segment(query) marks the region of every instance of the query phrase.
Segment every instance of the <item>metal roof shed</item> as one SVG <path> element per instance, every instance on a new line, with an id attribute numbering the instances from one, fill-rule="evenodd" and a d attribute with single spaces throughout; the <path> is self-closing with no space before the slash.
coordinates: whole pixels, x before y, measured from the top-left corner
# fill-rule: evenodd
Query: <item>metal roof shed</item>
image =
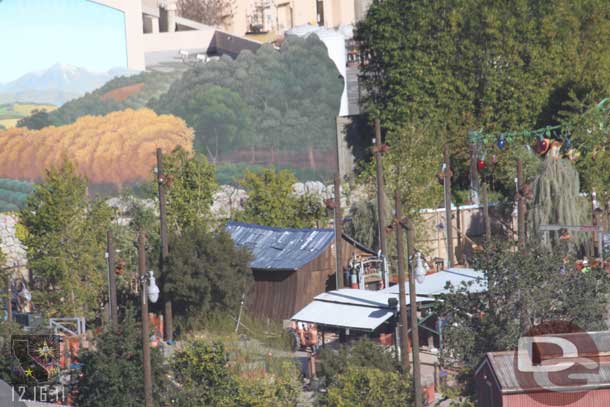
<path id="1" fill-rule="evenodd" d="M 245 247 L 252 253 L 253 259 L 249 265 L 252 270 L 254 279 L 254 289 L 248 294 L 247 308 L 255 317 L 279 320 L 287 319 L 314 299 L 316 295 L 335 288 L 336 255 L 334 233 L 333 229 L 300 229 L 272 227 L 235 222 L 229 222 L 226 227 L 237 246 Z M 366 249 L 344 236 L 341 241 L 342 246 L 340 264 L 346 265 L 348 260 L 353 254 L 362 255 L 371 255 Z"/>
<path id="2" fill-rule="evenodd" d="M 423 283 L 416 282 L 416 294 L 423 296 L 434 296 L 451 293 L 446 287 L 449 282 L 456 290 L 465 284 L 469 292 L 473 293 L 484 292 L 487 290 L 486 282 L 484 278 L 484 274 L 480 271 L 466 268 L 452 268 L 446 270 L 426 275 Z M 395 285 L 382 290 L 385 292 L 396 294 L 399 292 L 399 286 Z M 405 292 L 409 294 L 409 284 L 407 280 L 405 284 Z"/>

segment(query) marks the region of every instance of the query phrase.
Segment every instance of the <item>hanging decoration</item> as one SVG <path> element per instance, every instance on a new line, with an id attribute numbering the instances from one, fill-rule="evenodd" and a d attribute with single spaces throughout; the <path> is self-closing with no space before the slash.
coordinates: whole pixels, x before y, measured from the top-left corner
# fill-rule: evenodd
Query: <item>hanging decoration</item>
<path id="1" fill-rule="evenodd" d="M 486 163 L 484 159 L 482 158 L 481 158 L 477 160 L 477 169 L 479 172 L 483 172 L 484 171 L 486 167 Z"/>

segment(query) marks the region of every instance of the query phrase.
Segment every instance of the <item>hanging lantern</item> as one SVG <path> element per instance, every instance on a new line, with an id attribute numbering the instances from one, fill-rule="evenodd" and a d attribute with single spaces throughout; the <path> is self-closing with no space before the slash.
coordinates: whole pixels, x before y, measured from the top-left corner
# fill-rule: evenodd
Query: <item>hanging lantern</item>
<path id="1" fill-rule="evenodd" d="M 498 148 L 501 150 L 505 147 L 506 143 L 504 136 L 505 135 L 500 135 L 500 137 L 497 143 Z"/>
<path id="2" fill-rule="evenodd" d="M 492 164 L 496 164 L 498 161 L 497 157 L 494 153 L 491 157 L 491 162 Z"/>
<path id="3" fill-rule="evenodd" d="M 477 170 L 480 172 L 484 171 L 486 167 L 486 164 L 484 159 L 478 159 L 477 162 Z"/>

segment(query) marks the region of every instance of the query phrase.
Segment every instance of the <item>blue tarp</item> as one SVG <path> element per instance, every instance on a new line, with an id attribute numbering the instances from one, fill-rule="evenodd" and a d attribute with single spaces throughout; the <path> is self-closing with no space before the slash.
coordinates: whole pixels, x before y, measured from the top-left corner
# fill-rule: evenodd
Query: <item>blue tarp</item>
<path id="1" fill-rule="evenodd" d="M 320 255 L 334 240 L 334 229 L 302 229 L 280 228 L 256 225 L 237 222 L 229 222 L 225 228 L 232 237 L 237 246 L 249 248 L 254 258 L 249 265 L 251 269 L 279 270 L 293 270 L 300 269 Z"/>

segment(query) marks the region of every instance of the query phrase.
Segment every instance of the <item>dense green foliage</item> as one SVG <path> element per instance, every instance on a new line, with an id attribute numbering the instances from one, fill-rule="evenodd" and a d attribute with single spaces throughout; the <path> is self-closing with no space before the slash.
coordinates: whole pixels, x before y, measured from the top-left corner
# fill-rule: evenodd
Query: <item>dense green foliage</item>
<path id="1" fill-rule="evenodd" d="M 0 178 L 0 211 L 16 211 L 23 207 L 27 198 L 33 189 L 32 183 L 6 178 Z"/>
<path id="2" fill-rule="evenodd" d="M 129 311 L 120 325 L 120 329 L 118 333 L 110 331 L 105 332 L 96 338 L 95 345 L 95 350 L 86 350 L 81 352 L 79 359 L 83 365 L 82 372 L 78 385 L 77 405 L 83 407 L 139 407 L 144 405 L 144 388 L 143 357 L 141 333 L 141 325 L 134 320 L 133 311 Z M 152 348 L 151 353 L 151 364 L 153 379 L 153 398 L 156 402 L 155 406 L 164 405 L 166 390 L 169 384 L 166 377 L 166 370 L 162 362 L 162 356 L 158 348 Z"/>
<path id="3" fill-rule="evenodd" d="M 166 71 L 147 71 L 131 76 L 123 76 L 112 79 L 101 87 L 76 99 L 69 101 L 53 112 L 40 111 L 34 112 L 29 116 L 19 121 L 17 127 L 26 127 L 30 129 L 40 129 L 50 125 L 59 126 L 70 124 L 76 121 L 79 117 L 87 115 L 99 116 L 129 108 L 137 109 L 144 107 L 151 99 L 159 96 L 168 90 L 170 86 L 182 73 L 187 67 L 179 63 Z M 103 96 L 114 90 L 124 87 L 143 83 L 143 88 L 120 101 Z"/>
<path id="4" fill-rule="evenodd" d="M 201 340 L 197 340 L 190 343 L 173 357 L 171 364 L 176 380 L 182 387 L 176 399 L 177 405 L 187 407 L 211 406 L 220 407 L 283 407 L 296 405 L 299 388 L 298 375 L 293 365 L 281 363 L 278 369 L 271 369 L 259 378 L 252 378 L 240 377 L 229 366 L 231 362 L 222 343 L 209 344 Z"/>
<path id="5" fill-rule="evenodd" d="M 385 128 L 389 129 L 388 140 L 393 147 L 408 141 L 411 136 L 398 133 L 406 124 L 418 126 L 427 138 L 435 140 L 439 155 L 443 141 L 450 142 L 454 173 L 454 187 L 468 188 L 468 152 L 466 136 L 468 130 L 482 128 L 488 131 L 506 131 L 534 128 L 558 122 L 561 111 L 574 111 L 574 100 L 584 101 L 587 106 L 605 97 L 610 89 L 610 72 L 604 68 L 610 61 L 610 51 L 605 41 L 610 33 L 610 3 L 600 0 L 542 2 L 530 0 L 502 2 L 471 0 L 445 0 L 432 2 L 417 0 L 386 0 L 372 3 L 365 20 L 358 26 L 357 37 L 361 42 L 363 53 L 371 56 L 370 61 L 362 67 L 369 111 L 380 117 Z M 497 188 L 508 192 L 511 188 L 512 179 L 497 169 Z M 427 172 L 419 160 L 408 160 L 413 173 Z M 419 126 L 421 122 L 439 124 L 432 127 Z"/>
<path id="6" fill-rule="evenodd" d="M 251 161 L 256 161 L 256 150 L 276 152 L 281 150 L 302 151 L 333 148 L 335 144 L 336 120 L 343 84 L 333 63 L 328 57 L 326 48 L 314 35 L 306 40 L 290 37 L 284 43 L 279 52 L 270 45 L 264 45 L 254 54 L 248 51 L 242 51 L 235 61 L 227 57 L 191 69 L 172 85 L 167 93 L 148 105 L 159 113 L 170 113 L 183 118 L 196 132 L 197 140 L 196 147 L 215 158 L 236 149 L 251 150 Z"/>
<path id="7" fill-rule="evenodd" d="M 214 198 L 214 194 L 218 187 L 215 177 L 215 167 L 207 161 L 205 155 L 198 153 L 190 153 L 179 147 L 171 153 L 163 156 L 163 167 L 167 220 L 169 229 L 178 233 L 188 227 L 209 222 L 211 218 L 211 208 Z M 153 189 L 156 198 L 158 191 L 156 182 Z"/>
<path id="8" fill-rule="evenodd" d="M 276 171 L 272 168 L 267 168 L 258 173 L 247 171 L 239 183 L 242 188 L 247 192 L 248 198 L 243 204 L 243 210 L 234 215 L 235 220 L 255 224 L 279 227 L 286 227 L 299 228 L 316 226 L 326 215 L 319 198 L 310 194 L 305 194 L 301 196 L 297 196 L 293 193 L 292 186 L 297 181 L 293 174 L 287 170 Z"/>
<path id="9" fill-rule="evenodd" d="M 346 371 L 338 376 L 335 383 L 327 389 L 327 393 L 319 403 L 320 406 L 331 407 L 368 407 L 391 406 L 413 406 L 412 392 L 409 377 L 395 372 L 359 367 L 349 367 Z"/>
<path id="10" fill-rule="evenodd" d="M 342 345 L 338 349 L 324 348 L 319 352 L 320 366 L 320 377 L 324 378 L 327 385 L 332 385 L 340 375 L 344 374 L 351 368 L 375 369 L 389 372 L 398 371 L 399 365 L 394 354 L 378 344 L 365 339 L 362 339 L 348 345 Z"/>
<path id="11" fill-rule="evenodd" d="M 475 257 L 472 267 L 483 271 L 488 283 L 488 291 L 483 294 L 469 294 L 465 287 L 453 287 L 453 293 L 443 296 L 439 312 L 448 318 L 449 323 L 443 330 L 445 352 L 443 356 L 445 362 L 464 361 L 468 367 L 474 368 L 486 352 L 515 349 L 518 338 L 533 326 L 545 321 L 564 320 L 572 322 L 584 330 L 593 331 L 606 329 L 607 301 L 609 277 L 603 270 L 597 269 L 584 273 L 571 270 L 570 264 L 564 264 L 565 248 L 552 252 L 530 240 L 527 251 L 516 251 L 509 245 L 498 243 Z"/>
<path id="12" fill-rule="evenodd" d="M 236 247 L 229 234 L 222 229 L 211 232 L 203 224 L 197 224 L 184 230 L 180 235 L 173 233 L 170 240 L 170 253 L 166 276 L 164 280 L 164 290 L 173 301 L 174 313 L 180 324 L 189 325 L 199 322 L 211 311 L 232 312 L 236 314 L 242 295 L 249 290 L 252 279 L 251 272 L 247 265 L 250 259 L 249 253 L 244 249 Z"/>
<path id="13" fill-rule="evenodd" d="M 28 229 L 23 243 L 27 246 L 28 265 L 33 272 L 33 302 L 49 316 L 62 316 L 71 315 L 92 317 L 104 292 L 106 263 L 104 257 L 107 226 L 110 224 L 111 212 L 103 202 L 89 199 L 87 195 L 87 181 L 78 175 L 73 165 L 69 162 L 64 162 L 60 168 L 49 169 L 42 183 L 36 185 L 20 214 L 20 222 Z"/>

